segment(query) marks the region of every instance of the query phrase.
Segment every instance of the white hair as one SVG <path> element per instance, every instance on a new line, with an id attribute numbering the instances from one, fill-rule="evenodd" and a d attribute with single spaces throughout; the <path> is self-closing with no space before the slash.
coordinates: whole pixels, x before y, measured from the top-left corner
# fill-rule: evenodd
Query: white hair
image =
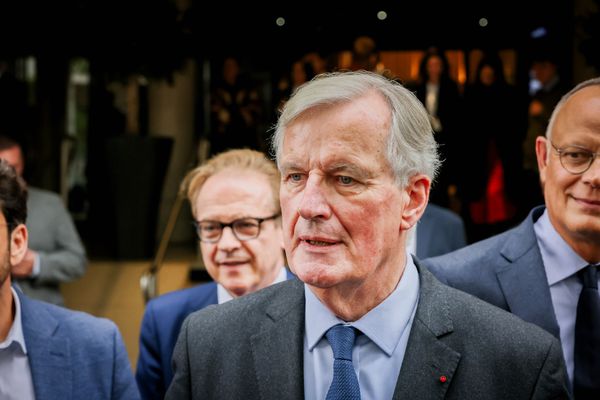
<path id="1" fill-rule="evenodd" d="M 410 177 L 422 173 L 434 179 L 440 163 L 437 151 L 437 146 L 426 110 L 416 96 L 399 83 L 372 72 L 360 71 L 321 74 L 298 88 L 284 107 L 276 125 L 272 141 L 272 149 L 279 167 L 286 127 L 303 113 L 314 107 L 349 102 L 364 95 L 370 91 L 375 90 L 383 96 L 389 105 L 391 114 L 391 126 L 386 149 L 386 157 L 394 173 L 396 183 L 403 187 L 407 185 Z"/>

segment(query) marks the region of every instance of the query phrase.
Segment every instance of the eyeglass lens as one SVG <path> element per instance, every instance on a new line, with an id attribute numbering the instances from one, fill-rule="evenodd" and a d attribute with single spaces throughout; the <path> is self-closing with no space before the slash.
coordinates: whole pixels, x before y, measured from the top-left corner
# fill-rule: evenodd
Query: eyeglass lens
<path id="1" fill-rule="evenodd" d="M 561 162 L 564 168 L 573 173 L 583 173 L 589 168 L 595 157 L 595 154 L 589 151 L 575 147 L 566 147 L 559 152 Z"/>

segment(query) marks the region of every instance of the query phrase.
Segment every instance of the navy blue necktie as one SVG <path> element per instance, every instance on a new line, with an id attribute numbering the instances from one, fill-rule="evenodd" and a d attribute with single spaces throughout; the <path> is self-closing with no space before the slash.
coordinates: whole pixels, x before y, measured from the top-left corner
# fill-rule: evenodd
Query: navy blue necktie
<path id="1" fill-rule="evenodd" d="M 575 331 L 574 372 L 574 392 L 576 400 L 589 399 L 600 399 L 600 299 L 597 282 L 597 266 L 589 265 L 578 273 L 584 285 L 578 301 Z"/>
<path id="2" fill-rule="evenodd" d="M 356 331 L 354 327 L 342 325 L 335 325 L 327 331 L 326 337 L 332 348 L 334 357 L 333 370 L 333 379 L 327 394 L 326 400 L 360 400 L 360 390 L 358 380 L 352 362 L 352 352 L 356 335 Z"/>

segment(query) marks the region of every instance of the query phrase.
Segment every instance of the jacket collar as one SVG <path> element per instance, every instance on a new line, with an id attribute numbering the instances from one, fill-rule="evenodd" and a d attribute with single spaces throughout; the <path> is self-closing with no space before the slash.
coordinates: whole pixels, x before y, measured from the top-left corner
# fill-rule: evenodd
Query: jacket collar
<path id="1" fill-rule="evenodd" d="M 68 337 L 62 337 L 59 332 L 60 322 L 50 314 L 46 308 L 51 306 L 29 299 L 18 290 L 17 291 L 21 304 L 23 331 L 28 352 L 28 356 L 36 398 L 55 398 L 68 399 L 72 390 L 72 370 L 70 366 L 70 345 Z"/>
<path id="2" fill-rule="evenodd" d="M 508 305 L 509 311 L 523 319 L 539 326 L 559 338 L 559 327 L 555 316 L 548 282 L 543 262 L 534 229 L 534 223 L 543 214 L 545 207 L 541 206 L 533 209 L 527 218 L 507 236 L 504 246 L 500 249 L 500 253 L 506 262 L 496 268 L 496 274 Z"/>
<path id="3" fill-rule="evenodd" d="M 445 293 L 445 286 L 435 279 L 432 274 L 415 260 L 419 272 L 420 284 L 420 290 L 419 301 L 410 336 L 393 399 L 420 398 L 443 398 L 451 381 L 462 355 L 438 339 L 442 336 L 450 333 L 454 330 Z M 440 377 L 445 377 L 447 383 L 442 385 L 440 381 Z"/>

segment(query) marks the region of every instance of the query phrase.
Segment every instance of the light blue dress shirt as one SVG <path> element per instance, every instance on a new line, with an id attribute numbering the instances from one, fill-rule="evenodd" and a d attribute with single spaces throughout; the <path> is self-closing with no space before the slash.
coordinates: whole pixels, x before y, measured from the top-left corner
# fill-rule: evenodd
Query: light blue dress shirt
<path id="1" fill-rule="evenodd" d="M 360 387 L 362 400 L 383 400 L 392 398 L 403 360 L 419 297 L 419 275 L 411 256 L 407 253 L 407 263 L 402 277 L 394 291 L 381 303 L 358 320 L 347 324 L 355 327 L 362 333 L 357 337 L 353 351 L 353 363 Z M 305 287 L 304 383 L 305 399 L 325 399 L 333 377 L 333 353 L 327 340 L 324 336 L 328 329 L 335 325 L 347 323 L 334 315 L 313 293 L 305 284 Z"/>
<path id="2" fill-rule="evenodd" d="M 27 351 L 22 328 L 21 308 L 19 299 L 14 289 L 11 288 L 15 306 L 15 316 L 11 327 L 5 340 L 0 343 L 0 399 L 5 400 L 35 400 L 34 390 L 30 367 L 27 355 Z"/>
<path id="3" fill-rule="evenodd" d="M 578 271 L 590 264 L 574 251 L 559 234 L 553 226 L 549 218 L 546 210 L 534 224 L 534 228 L 546 273 L 555 314 L 559 327 L 561 344 L 569 378 L 573 383 L 574 359 L 574 340 L 577 304 L 582 288 L 582 284 L 577 276 Z"/>

